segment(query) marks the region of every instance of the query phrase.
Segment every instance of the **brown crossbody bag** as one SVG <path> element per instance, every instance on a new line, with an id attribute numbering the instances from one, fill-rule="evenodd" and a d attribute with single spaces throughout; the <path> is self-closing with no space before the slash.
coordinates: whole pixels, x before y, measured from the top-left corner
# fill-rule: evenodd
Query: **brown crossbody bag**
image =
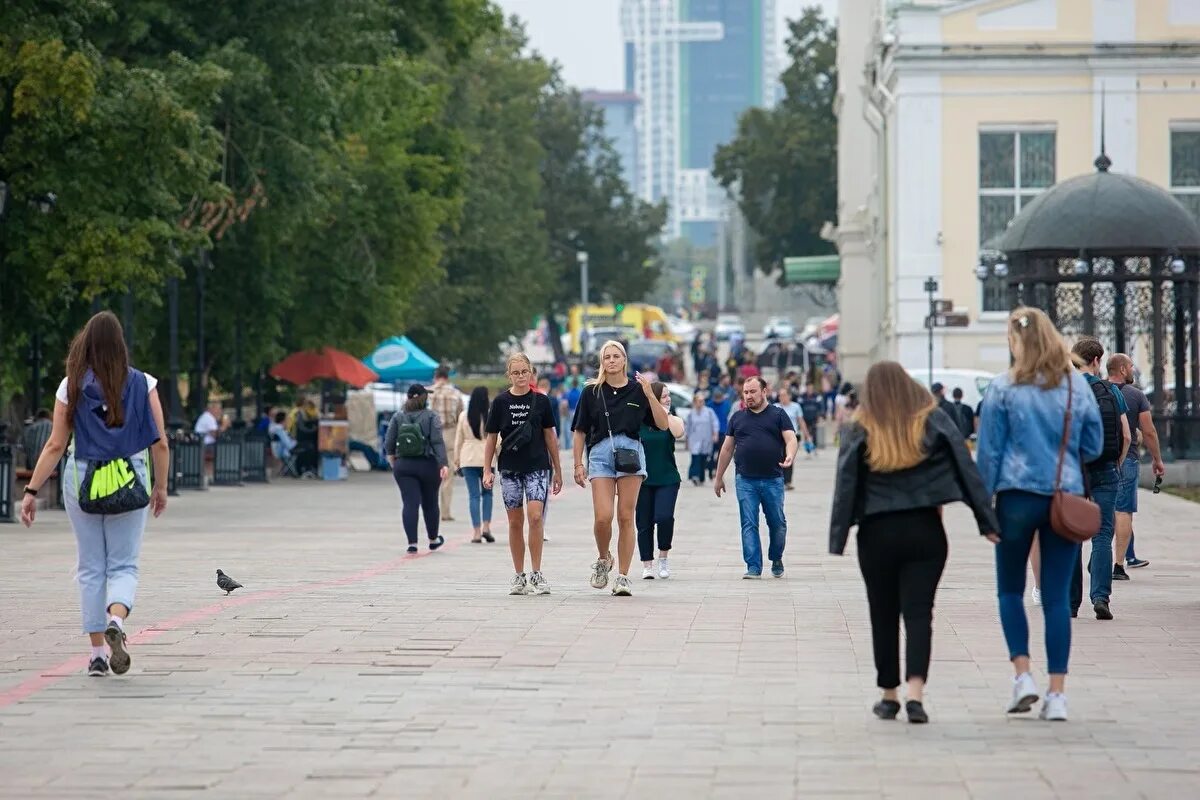
<path id="1" fill-rule="evenodd" d="M 1058 456 L 1055 484 L 1050 507 L 1050 524 L 1055 533 L 1073 542 L 1082 543 L 1094 537 L 1101 527 L 1101 515 L 1099 505 L 1083 496 L 1073 495 L 1063 491 L 1061 485 L 1065 454 L 1069 440 L 1072 415 L 1072 375 L 1067 375 L 1068 397 L 1064 418 L 1063 431 Z M 1082 471 L 1083 467 L 1081 458 L 1080 465 Z"/>

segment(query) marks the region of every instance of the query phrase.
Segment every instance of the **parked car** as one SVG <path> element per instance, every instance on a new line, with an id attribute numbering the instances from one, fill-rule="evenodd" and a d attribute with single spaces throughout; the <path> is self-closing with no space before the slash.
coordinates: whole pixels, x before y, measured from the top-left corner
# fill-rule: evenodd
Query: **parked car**
<path id="1" fill-rule="evenodd" d="M 763 329 L 763 337 L 768 340 L 775 339 L 794 339 L 796 335 L 795 326 L 789 318 L 781 316 L 776 316 L 769 318 Z"/>
<path id="2" fill-rule="evenodd" d="M 672 333 L 680 343 L 690 344 L 697 334 L 698 329 L 692 322 L 677 316 L 668 316 L 668 325 Z"/>
<path id="3" fill-rule="evenodd" d="M 743 322 L 738 314 L 718 314 L 714 331 L 715 336 L 717 341 L 728 341 L 735 332 L 745 337 L 745 327 Z"/>
<path id="4" fill-rule="evenodd" d="M 670 355 L 677 361 L 678 350 L 670 343 L 658 340 L 641 340 L 630 343 L 627 353 L 630 372 L 657 372 L 658 365 L 664 355 Z"/>

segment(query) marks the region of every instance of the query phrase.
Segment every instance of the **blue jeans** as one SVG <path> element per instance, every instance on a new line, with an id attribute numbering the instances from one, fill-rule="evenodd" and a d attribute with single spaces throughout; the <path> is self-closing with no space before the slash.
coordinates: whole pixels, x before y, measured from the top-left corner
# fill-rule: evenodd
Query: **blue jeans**
<path id="1" fill-rule="evenodd" d="M 782 559 L 786 538 L 787 528 L 783 505 L 784 495 L 784 482 L 782 477 L 772 478 L 754 478 L 738 475 L 736 479 L 736 493 L 739 505 L 743 556 L 748 572 L 761 574 L 763 567 L 759 521 L 760 505 L 767 522 L 769 534 L 768 558 L 772 561 Z"/>
<path id="2" fill-rule="evenodd" d="M 996 505 L 1001 541 L 996 547 L 997 588 L 1001 623 L 1011 659 L 1029 655 L 1029 629 L 1023 601 L 1028 559 L 1034 534 L 1038 533 L 1041 558 L 1041 586 L 1048 673 L 1067 674 L 1071 640 L 1071 620 L 1068 599 L 1073 572 L 1078 561 L 1080 546 L 1056 534 L 1049 525 L 1050 496 L 1015 490 L 1008 490 L 998 493 Z"/>
<path id="3" fill-rule="evenodd" d="M 1090 497 L 1099 505 L 1101 513 L 1101 528 L 1091 540 L 1091 551 L 1089 563 L 1090 583 L 1089 599 L 1093 603 L 1110 600 L 1112 587 L 1113 541 L 1115 526 L 1115 512 L 1120 486 L 1120 475 L 1115 466 L 1106 469 L 1089 473 Z M 1082 547 L 1073 574 L 1070 600 L 1072 609 L 1078 609 L 1082 603 Z"/>
<path id="4" fill-rule="evenodd" d="M 701 454 L 691 454 L 688 475 L 688 480 L 695 480 L 704 483 L 709 456 L 706 452 Z"/>
<path id="5" fill-rule="evenodd" d="M 63 498 L 68 518 L 76 538 L 78 557 L 76 576 L 80 590 L 83 633 L 99 633 L 104 631 L 108 623 L 108 608 L 118 603 L 132 611 L 138 582 L 138 562 L 144 529 L 148 516 L 148 508 L 115 515 L 89 514 L 80 509 L 78 501 L 78 482 L 86 473 L 88 461 L 69 459 L 65 471 Z M 130 460 L 139 479 L 149 487 L 144 459 L 135 458 Z"/>
<path id="6" fill-rule="evenodd" d="M 464 476 L 469 496 L 469 511 L 473 528 L 480 529 L 483 523 L 490 524 L 492 516 L 493 490 L 483 488 L 482 481 L 483 467 L 462 467 L 462 472 Z"/>

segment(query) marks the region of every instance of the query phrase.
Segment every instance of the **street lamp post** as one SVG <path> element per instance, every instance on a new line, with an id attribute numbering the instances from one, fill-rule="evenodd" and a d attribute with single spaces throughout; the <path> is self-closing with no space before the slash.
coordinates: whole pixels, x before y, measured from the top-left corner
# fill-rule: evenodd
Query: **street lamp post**
<path id="1" fill-rule="evenodd" d="M 581 355 L 586 363 L 590 336 L 589 317 L 589 255 L 587 251 L 579 251 L 576 256 L 580 269 L 581 297 L 582 314 L 580 343 Z"/>
<path id="2" fill-rule="evenodd" d="M 933 383 L 934 337 L 934 322 L 936 314 L 935 297 L 939 287 L 937 280 L 931 277 L 924 282 L 924 289 L 928 296 L 929 314 L 926 322 L 928 337 L 928 382 L 931 388 Z"/>
<path id="3" fill-rule="evenodd" d="M 179 328 L 178 324 L 179 302 L 179 282 L 177 277 L 173 276 L 168 279 L 169 353 L 170 392 L 169 427 L 173 430 L 183 427 L 183 413 L 179 396 Z"/>

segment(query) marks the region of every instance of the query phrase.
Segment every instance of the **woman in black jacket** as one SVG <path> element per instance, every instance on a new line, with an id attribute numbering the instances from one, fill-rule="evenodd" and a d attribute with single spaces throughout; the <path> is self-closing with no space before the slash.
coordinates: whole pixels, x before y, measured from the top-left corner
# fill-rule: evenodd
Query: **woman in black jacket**
<path id="1" fill-rule="evenodd" d="M 858 556 L 867 591 L 878 685 L 884 694 L 872 711 L 882 719 L 894 719 L 899 712 L 899 616 L 903 614 L 907 638 L 906 657 L 908 693 L 906 712 L 910 723 L 928 722 L 922 702 L 930 657 L 933 600 L 947 557 L 947 543 L 941 519 L 941 505 L 961 500 L 972 507 L 981 533 L 994 542 L 998 526 L 982 481 L 956 423 L 938 407 L 932 395 L 895 362 L 885 361 L 871 367 L 861 388 L 859 406 L 849 424 L 842 431 L 830 532 L 830 553 L 842 555 L 851 526 L 858 525 Z"/>

